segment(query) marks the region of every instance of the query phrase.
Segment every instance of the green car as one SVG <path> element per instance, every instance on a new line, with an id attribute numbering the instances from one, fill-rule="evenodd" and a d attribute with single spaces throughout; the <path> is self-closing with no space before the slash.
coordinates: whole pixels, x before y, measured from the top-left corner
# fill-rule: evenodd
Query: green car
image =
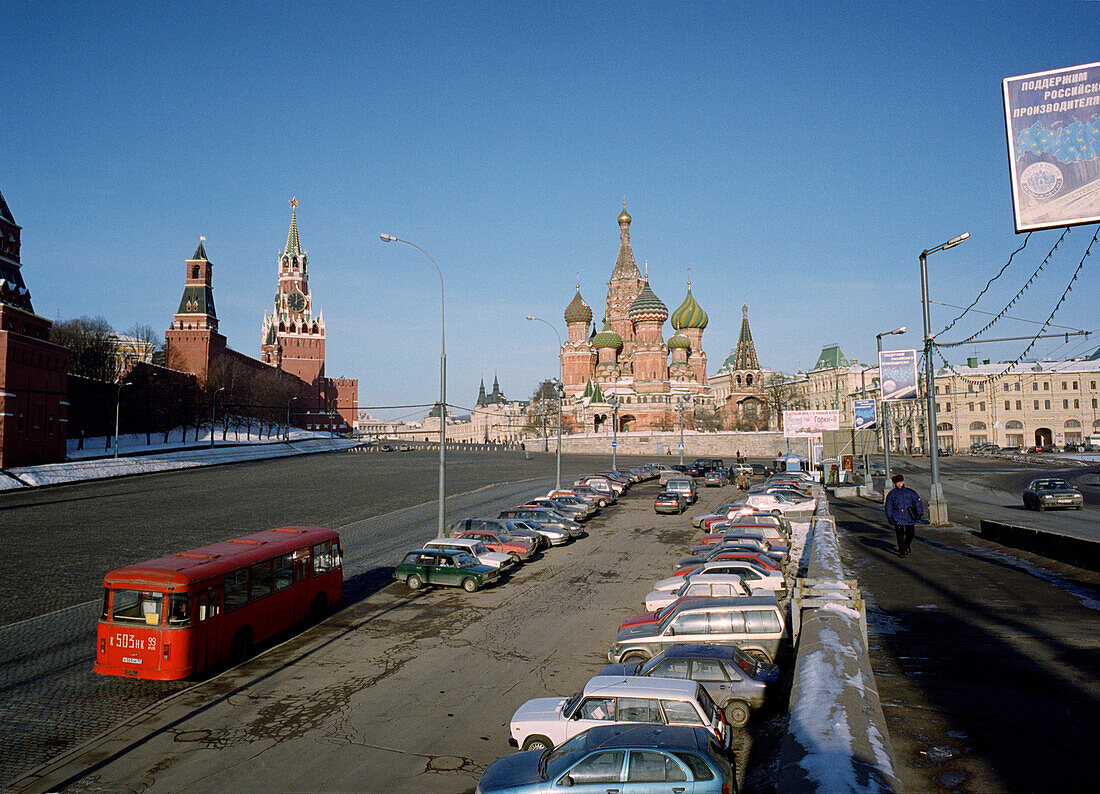
<path id="1" fill-rule="evenodd" d="M 438 549 L 419 549 L 408 553 L 396 568 L 394 574 L 395 579 L 403 581 L 410 590 L 420 590 L 424 585 L 447 586 L 460 586 L 468 592 L 474 592 L 483 586 L 497 579 L 499 575 L 497 569 L 482 565 L 468 552 Z"/>

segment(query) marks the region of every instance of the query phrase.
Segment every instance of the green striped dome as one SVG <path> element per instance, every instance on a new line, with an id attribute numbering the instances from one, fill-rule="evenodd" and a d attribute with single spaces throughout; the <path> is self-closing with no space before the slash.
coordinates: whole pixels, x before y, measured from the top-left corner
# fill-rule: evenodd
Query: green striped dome
<path id="1" fill-rule="evenodd" d="M 705 329 L 709 321 L 708 315 L 696 302 L 689 287 L 686 297 L 678 309 L 672 314 L 671 319 L 672 325 L 677 331 L 690 328 Z"/>
<path id="2" fill-rule="evenodd" d="M 591 341 L 594 347 L 598 349 L 605 348 L 612 348 L 617 350 L 621 350 L 623 346 L 623 342 L 621 336 L 610 328 L 609 324 L 605 320 L 605 326 Z"/>
<path id="3" fill-rule="evenodd" d="M 629 316 L 632 321 L 656 320 L 663 323 L 668 316 L 668 310 L 664 303 L 657 297 L 650 287 L 647 280 L 629 310 Z"/>
<path id="4" fill-rule="evenodd" d="M 567 324 L 580 323 L 590 323 L 593 316 L 592 310 L 583 299 L 578 288 L 577 293 L 564 312 L 564 319 Z"/>
<path id="5" fill-rule="evenodd" d="M 678 333 L 669 338 L 667 345 L 670 349 L 690 349 L 691 344 L 689 339 L 681 333 Z"/>

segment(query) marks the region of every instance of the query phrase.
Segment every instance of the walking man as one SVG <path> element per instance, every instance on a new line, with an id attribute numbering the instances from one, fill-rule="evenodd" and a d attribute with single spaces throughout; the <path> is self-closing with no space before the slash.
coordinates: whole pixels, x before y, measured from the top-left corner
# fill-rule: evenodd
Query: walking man
<path id="1" fill-rule="evenodd" d="M 911 545 L 915 532 L 915 524 L 922 518 L 924 511 L 922 501 L 916 491 L 905 486 L 903 475 L 897 474 L 892 477 L 894 487 L 887 496 L 885 502 L 885 512 L 886 516 L 895 529 L 899 556 L 904 557 L 911 553 Z"/>

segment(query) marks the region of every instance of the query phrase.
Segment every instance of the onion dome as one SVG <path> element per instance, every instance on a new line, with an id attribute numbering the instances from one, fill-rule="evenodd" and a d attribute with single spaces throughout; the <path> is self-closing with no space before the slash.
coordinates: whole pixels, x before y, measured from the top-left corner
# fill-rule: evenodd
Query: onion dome
<path id="1" fill-rule="evenodd" d="M 620 225 L 629 225 L 632 220 L 631 216 L 627 213 L 624 202 L 623 209 L 617 220 Z"/>
<path id="2" fill-rule="evenodd" d="M 690 349 L 691 343 L 689 338 L 678 332 L 668 339 L 667 346 L 671 349 Z"/>
<path id="3" fill-rule="evenodd" d="M 581 323 L 589 324 L 594 316 L 588 304 L 583 299 L 578 288 L 577 293 L 564 312 L 564 317 L 566 324 Z"/>
<path id="4" fill-rule="evenodd" d="M 591 341 L 594 347 L 598 349 L 605 348 L 612 348 L 617 350 L 621 350 L 623 346 L 623 342 L 621 336 L 610 328 L 610 324 L 605 321 L 605 325 L 602 331 L 595 336 Z"/>
<path id="5" fill-rule="evenodd" d="M 705 329 L 709 321 L 708 315 L 698 304 L 694 298 L 689 285 L 686 297 L 680 307 L 671 315 L 671 324 L 676 330 L 691 329 Z"/>
<path id="6" fill-rule="evenodd" d="M 655 295 L 646 281 L 643 287 L 629 309 L 629 316 L 632 321 L 658 321 L 662 323 L 668 318 L 668 310 L 664 303 Z"/>

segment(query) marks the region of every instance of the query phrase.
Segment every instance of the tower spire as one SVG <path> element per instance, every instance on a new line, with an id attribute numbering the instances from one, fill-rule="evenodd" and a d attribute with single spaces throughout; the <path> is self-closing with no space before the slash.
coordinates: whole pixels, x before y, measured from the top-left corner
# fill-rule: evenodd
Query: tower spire
<path id="1" fill-rule="evenodd" d="M 295 196 L 290 201 L 292 208 L 292 217 L 285 250 L 285 253 L 291 255 L 302 255 L 302 250 L 300 244 L 297 224 L 296 221 L 296 208 L 299 203 Z"/>
<path id="2" fill-rule="evenodd" d="M 747 304 L 743 304 L 743 319 L 739 338 L 734 358 L 734 370 L 759 370 L 760 366 L 749 326 L 747 311 Z"/>

